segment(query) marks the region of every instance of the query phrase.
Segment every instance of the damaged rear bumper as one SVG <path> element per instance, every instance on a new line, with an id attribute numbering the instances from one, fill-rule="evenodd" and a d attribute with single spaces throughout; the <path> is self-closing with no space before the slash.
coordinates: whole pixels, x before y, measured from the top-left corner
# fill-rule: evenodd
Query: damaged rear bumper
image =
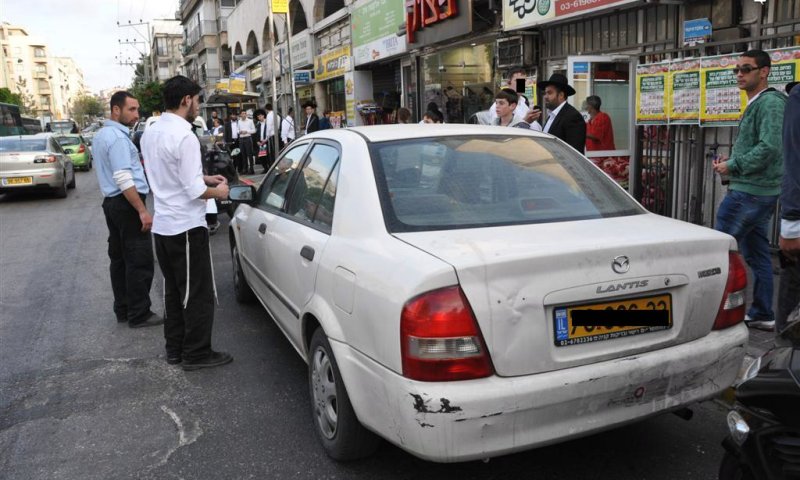
<path id="1" fill-rule="evenodd" d="M 368 428 L 415 456 L 438 462 L 456 462 L 492 457 L 563 441 L 608 429 L 681 407 L 717 395 L 734 382 L 744 356 L 748 335 L 746 327 L 742 324 L 720 331 L 714 331 L 702 339 L 661 350 L 599 363 L 533 375 L 516 377 L 493 377 L 477 380 L 450 382 L 420 382 L 407 379 L 386 368 L 343 343 L 331 341 L 351 402 L 360 421 Z"/>

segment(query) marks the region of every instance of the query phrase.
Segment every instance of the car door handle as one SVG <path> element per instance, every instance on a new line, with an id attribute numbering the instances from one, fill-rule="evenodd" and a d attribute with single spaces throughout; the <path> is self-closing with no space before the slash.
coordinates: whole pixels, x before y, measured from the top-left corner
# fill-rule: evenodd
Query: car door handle
<path id="1" fill-rule="evenodd" d="M 309 261 L 313 261 L 314 256 L 315 252 L 313 248 L 309 246 L 303 246 L 300 253 L 301 257 L 308 260 Z"/>
<path id="2" fill-rule="evenodd" d="M 266 224 L 263 223 L 259 225 L 258 229 L 259 233 L 264 234 L 265 234 L 267 228 Z"/>

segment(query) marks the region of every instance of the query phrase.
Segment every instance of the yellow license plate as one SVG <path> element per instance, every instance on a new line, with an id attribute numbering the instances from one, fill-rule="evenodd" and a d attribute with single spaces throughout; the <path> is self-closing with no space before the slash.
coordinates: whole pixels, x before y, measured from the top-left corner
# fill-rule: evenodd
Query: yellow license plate
<path id="1" fill-rule="evenodd" d="M 4 178 L 2 182 L 6 185 L 28 185 L 33 183 L 32 177 L 12 177 L 10 178 Z"/>
<path id="2" fill-rule="evenodd" d="M 556 346 L 567 346 L 615 339 L 669 329 L 672 325 L 671 294 L 660 295 L 620 301 L 584 305 L 555 307 L 554 312 L 554 340 Z M 576 320 L 575 311 L 582 311 Z M 635 325 L 637 321 L 643 325 Z"/>

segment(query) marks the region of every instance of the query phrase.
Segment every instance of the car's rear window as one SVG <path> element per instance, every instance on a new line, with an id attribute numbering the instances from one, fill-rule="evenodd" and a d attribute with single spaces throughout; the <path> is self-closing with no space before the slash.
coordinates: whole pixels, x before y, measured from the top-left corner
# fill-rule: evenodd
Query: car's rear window
<path id="1" fill-rule="evenodd" d="M 46 139 L 29 139 L 14 137 L 5 137 L 0 139 L 0 151 L 4 152 L 17 151 L 25 152 L 30 151 L 46 151 Z"/>
<path id="2" fill-rule="evenodd" d="M 552 139 L 523 136 L 454 136 L 445 138 L 412 139 L 371 144 L 371 153 L 387 227 L 393 232 L 434 230 L 569 221 L 639 214 L 645 212 L 610 179 L 579 154 Z"/>
<path id="3" fill-rule="evenodd" d="M 78 145 L 81 143 L 80 138 L 76 137 L 57 137 L 57 139 L 58 143 L 62 146 L 67 146 Z"/>

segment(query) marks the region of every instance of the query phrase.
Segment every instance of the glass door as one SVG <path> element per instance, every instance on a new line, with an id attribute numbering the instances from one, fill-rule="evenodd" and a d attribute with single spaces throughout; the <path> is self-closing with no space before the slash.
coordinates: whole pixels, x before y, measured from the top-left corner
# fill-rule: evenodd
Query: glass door
<path id="1" fill-rule="evenodd" d="M 582 113 L 587 122 L 587 134 L 593 138 L 587 141 L 586 156 L 624 187 L 629 188 L 629 167 L 634 141 L 632 88 L 634 71 L 631 58 L 626 56 L 572 56 L 567 59 L 567 77 L 577 94 L 569 98 L 570 103 Z M 590 119 L 586 99 L 592 95 L 600 98 L 600 112 Z"/>

